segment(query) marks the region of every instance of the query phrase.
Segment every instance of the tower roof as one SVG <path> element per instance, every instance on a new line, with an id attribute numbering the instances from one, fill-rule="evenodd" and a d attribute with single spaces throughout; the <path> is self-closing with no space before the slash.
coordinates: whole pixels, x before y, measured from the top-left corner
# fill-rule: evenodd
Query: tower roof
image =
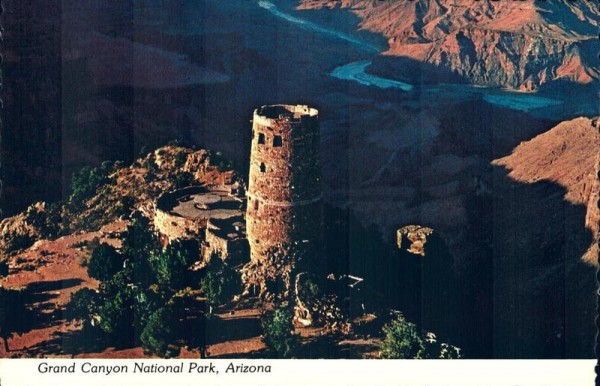
<path id="1" fill-rule="evenodd" d="M 255 115 L 261 116 L 268 119 L 277 119 L 300 120 L 304 116 L 308 116 L 313 117 L 318 115 L 318 110 L 314 108 L 311 108 L 306 105 L 289 105 L 280 104 L 276 105 L 268 105 L 262 106 L 255 111 Z"/>

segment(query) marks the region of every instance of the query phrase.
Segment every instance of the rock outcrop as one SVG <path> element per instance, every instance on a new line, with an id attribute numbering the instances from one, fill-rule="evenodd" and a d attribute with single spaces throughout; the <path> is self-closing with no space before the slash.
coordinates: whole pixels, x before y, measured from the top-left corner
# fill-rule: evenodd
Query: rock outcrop
<path id="1" fill-rule="evenodd" d="M 410 253 L 417 255 L 424 256 L 426 255 L 425 250 L 425 245 L 427 242 L 427 237 L 433 233 L 433 229 L 427 227 L 416 225 L 408 225 L 401 228 L 397 230 L 397 245 L 399 249 L 402 249 L 402 241 L 405 237 L 410 243 L 410 244 L 406 250 Z"/>
<path id="2" fill-rule="evenodd" d="M 5 219 L 0 222 L 0 261 L 7 255 L 27 248 L 34 244 L 37 240 L 57 234 L 58 225 L 52 217 L 54 210 L 49 208 L 45 202 L 38 202 L 29 206 L 27 210 L 19 214 Z"/>
<path id="3" fill-rule="evenodd" d="M 555 80 L 564 80 L 580 83 L 589 83 L 599 78 L 595 54 L 600 46 L 595 37 L 600 23 L 600 9 L 597 3 L 586 1 L 524 1 L 420 0 L 415 1 L 327 0 L 302 0 L 299 9 L 345 8 L 350 10 L 362 19 L 360 28 L 382 34 L 388 39 L 389 48 L 383 55 L 407 58 L 432 65 L 442 71 L 446 70 L 474 84 L 501 86 L 524 90 L 533 90 L 542 85 Z M 375 67 L 377 71 L 384 71 L 385 65 L 381 63 Z M 387 69 L 394 72 L 402 71 L 400 67 Z M 382 61 L 393 66 L 394 61 Z"/>
<path id="4" fill-rule="evenodd" d="M 154 214 L 154 202 L 163 192 L 191 185 L 204 185 L 212 187 L 229 185 L 244 186 L 243 179 L 217 154 L 213 154 L 206 150 L 200 149 L 195 151 L 188 148 L 177 146 L 164 146 L 140 158 L 131 167 L 119 167 L 109 177 L 111 182 L 99 188 L 97 194 L 88 200 L 78 217 L 77 226 L 83 229 L 89 229 L 88 224 L 103 225 L 121 216 L 127 216 L 132 209 L 143 211 L 150 219 Z M 89 218 L 102 220 L 93 222 Z"/>
<path id="5" fill-rule="evenodd" d="M 550 130 L 529 141 L 521 143 L 509 156 L 494 160 L 493 164 L 503 166 L 510 170 L 509 176 L 518 181 L 528 183 L 534 183 L 540 181 L 549 181 L 566 188 L 565 199 L 576 205 L 582 205 L 586 207 L 585 226 L 590 229 L 595 240 L 582 258 L 587 262 L 597 265 L 598 248 L 597 243 L 600 215 L 597 204 L 600 190 L 600 184 L 598 178 L 598 169 L 600 161 L 600 134 L 597 121 L 586 118 L 578 118 L 573 120 L 563 122 Z"/>
<path id="6" fill-rule="evenodd" d="M 95 194 L 80 204 L 76 204 L 72 202 L 48 204 L 42 202 L 31 205 L 26 211 L 0 221 L 0 254 L 7 254 L 28 248 L 39 239 L 56 237 L 61 233 L 70 233 L 83 230 L 94 231 L 107 224 L 123 217 L 127 217 L 133 210 L 140 210 L 149 218 L 154 218 L 154 201 L 163 193 L 183 186 L 198 185 L 210 187 L 219 187 L 232 186 L 244 192 L 244 181 L 219 154 L 213 154 L 204 149 L 194 150 L 178 146 L 164 146 L 140 158 L 129 167 L 123 167 L 121 163 L 116 163 L 113 171 L 108 177 L 108 182 L 99 186 Z"/>

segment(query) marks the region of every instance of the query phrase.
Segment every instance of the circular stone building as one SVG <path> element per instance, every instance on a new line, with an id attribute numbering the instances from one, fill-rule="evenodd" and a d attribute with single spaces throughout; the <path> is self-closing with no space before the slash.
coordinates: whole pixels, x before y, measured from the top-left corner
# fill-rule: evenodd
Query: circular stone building
<path id="1" fill-rule="evenodd" d="M 278 251 L 284 254 L 288 252 L 318 251 L 321 243 L 323 222 L 321 174 L 319 151 L 320 135 L 317 110 L 304 105 L 269 105 L 255 110 L 253 118 L 246 225 L 252 261 L 257 264 L 265 260 L 270 253 Z"/>

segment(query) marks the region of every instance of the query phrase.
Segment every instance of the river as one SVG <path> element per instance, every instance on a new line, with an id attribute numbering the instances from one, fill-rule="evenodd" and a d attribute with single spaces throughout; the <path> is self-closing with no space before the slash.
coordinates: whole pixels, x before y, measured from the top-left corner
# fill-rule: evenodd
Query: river
<path id="1" fill-rule="evenodd" d="M 519 92 L 493 87 L 481 87 L 465 84 L 453 84 L 415 85 L 404 82 L 375 75 L 368 72 L 371 60 L 362 60 L 338 66 L 329 75 L 339 80 L 355 82 L 367 87 L 373 87 L 383 89 L 396 88 L 411 94 L 416 98 L 422 98 L 428 96 L 447 96 L 457 101 L 479 98 L 491 104 L 506 108 L 530 113 L 537 116 L 560 118 L 580 114 L 592 115 L 596 113 L 597 107 L 592 103 L 569 104 L 565 106 L 569 96 L 557 97 L 553 92 L 552 96 Z M 266 10 L 276 17 L 283 19 L 302 28 L 349 43 L 369 54 L 378 54 L 382 51 L 373 44 L 362 39 L 303 18 L 291 14 L 281 9 L 271 2 L 266 0 L 259 0 L 257 5 Z M 580 102 L 586 102 L 585 95 Z"/>

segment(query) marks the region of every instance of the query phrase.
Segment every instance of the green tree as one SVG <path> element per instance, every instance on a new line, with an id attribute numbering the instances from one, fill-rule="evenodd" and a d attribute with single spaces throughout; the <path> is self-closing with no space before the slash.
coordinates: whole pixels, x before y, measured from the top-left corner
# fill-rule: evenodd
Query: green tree
<path id="1" fill-rule="evenodd" d="M 151 315 L 158 309 L 166 303 L 164 293 L 158 292 L 151 289 L 142 290 L 138 288 L 135 294 L 134 311 L 134 326 L 135 330 L 141 332 L 145 327 L 148 322 Z"/>
<path id="2" fill-rule="evenodd" d="M 180 350 L 177 344 L 178 338 L 176 331 L 178 331 L 178 321 L 174 316 L 172 312 L 166 308 L 160 308 L 151 314 L 145 327 L 140 337 L 145 354 L 155 354 L 167 358 L 179 355 Z"/>
<path id="3" fill-rule="evenodd" d="M 415 324 L 409 322 L 401 315 L 383 327 L 382 331 L 385 337 L 381 343 L 380 357 L 387 359 L 419 359 L 424 357 L 425 349 L 424 342 L 419 333 Z"/>
<path id="4" fill-rule="evenodd" d="M 200 255 L 198 244 L 194 241 L 176 241 L 171 243 L 163 250 L 158 250 L 151 253 L 150 257 L 150 261 L 155 273 L 159 284 L 166 286 L 174 290 L 183 289 L 186 285 L 188 276 L 188 269 L 194 261 L 198 260 Z"/>
<path id="5" fill-rule="evenodd" d="M 22 233 L 15 230 L 11 230 L 0 236 L 3 240 L 6 247 L 5 253 L 11 253 L 23 250 L 29 248 L 37 240 L 28 233 Z"/>
<path id="6" fill-rule="evenodd" d="M 124 265 L 130 273 L 130 278 L 132 282 L 140 285 L 141 287 L 146 288 L 158 282 L 151 261 L 152 255 L 158 254 L 161 249 L 160 243 L 153 230 L 149 220 L 137 211 L 132 217 L 132 219 L 122 237 L 122 246 L 121 250 L 125 260 Z"/>
<path id="7" fill-rule="evenodd" d="M 156 236 L 152 229 L 152 227 L 149 220 L 138 212 L 136 212 L 132 217 L 132 219 L 125 232 L 122 239 L 122 252 L 129 258 L 134 258 L 138 255 L 144 255 L 157 248 L 159 244 Z"/>
<path id="8" fill-rule="evenodd" d="M 200 288 L 204 293 L 209 309 L 209 314 L 212 314 L 213 307 L 223 304 L 230 300 L 235 294 L 239 293 L 241 286 L 241 278 L 237 271 L 222 261 L 219 256 L 213 255 L 208 266 L 207 265 L 205 275 L 200 282 Z"/>
<path id="9" fill-rule="evenodd" d="M 77 172 L 74 173 L 72 177 L 71 186 L 72 193 L 70 198 L 72 202 L 79 203 L 94 195 L 100 186 L 108 182 L 108 176 L 114 169 L 114 164 L 109 161 L 105 161 L 98 167 L 92 167 L 86 166 Z"/>
<path id="10" fill-rule="evenodd" d="M 97 292 L 89 288 L 83 288 L 70 295 L 70 300 L 66 307 L 65 314 L 66 318 L 72 320 L 91 320 L 96 311 L 96 305 L 99 297 Z"/>
<path id="11" fill-rule="evenodd" d="M 217 272 L 207 272 L 206 276 L 201 279 L 200 286 L 201 290 L 203 291 L 206 298 L 206 302 L 209 308 L 208 313 L 212 315 L 214 307 L 220 304 L 226 300 L 223 295 L 222 282 Z"/>
<path id="12" fill-rule="evenodd" d="M 124 258 L 115 248 L 108 244 L 103 243 L 94 249 L 88 263 L 88 275 L 101 281 L 108 281 L 116 273 L 123 269 Z"/>
<path id="13" fill-rule="evenodd" d="M 135 341 L 135 336 L 133 335 L 134 317 L 134 309 L 136 301 L 137 291 L 137 287 L 131 284 L 126 271 L 123 270 L 114 275 L 108 282 L 104 283 L 103 288 L 101 292 L 102 298 L 98 306 L 99 327 L 108 335 L 119 341 Z"/>
<path id="14" fill-rule="evenodd" d="M 292 314 L 288 308 L 276 308 L 272 314 L 264 318 L 261 322 L 264 333 L 263 334 L 263 338 L 266 345 L 280 358 L 290 358 L 296 355 L 299 345 L 299 337 L 293 333 Z"/>

